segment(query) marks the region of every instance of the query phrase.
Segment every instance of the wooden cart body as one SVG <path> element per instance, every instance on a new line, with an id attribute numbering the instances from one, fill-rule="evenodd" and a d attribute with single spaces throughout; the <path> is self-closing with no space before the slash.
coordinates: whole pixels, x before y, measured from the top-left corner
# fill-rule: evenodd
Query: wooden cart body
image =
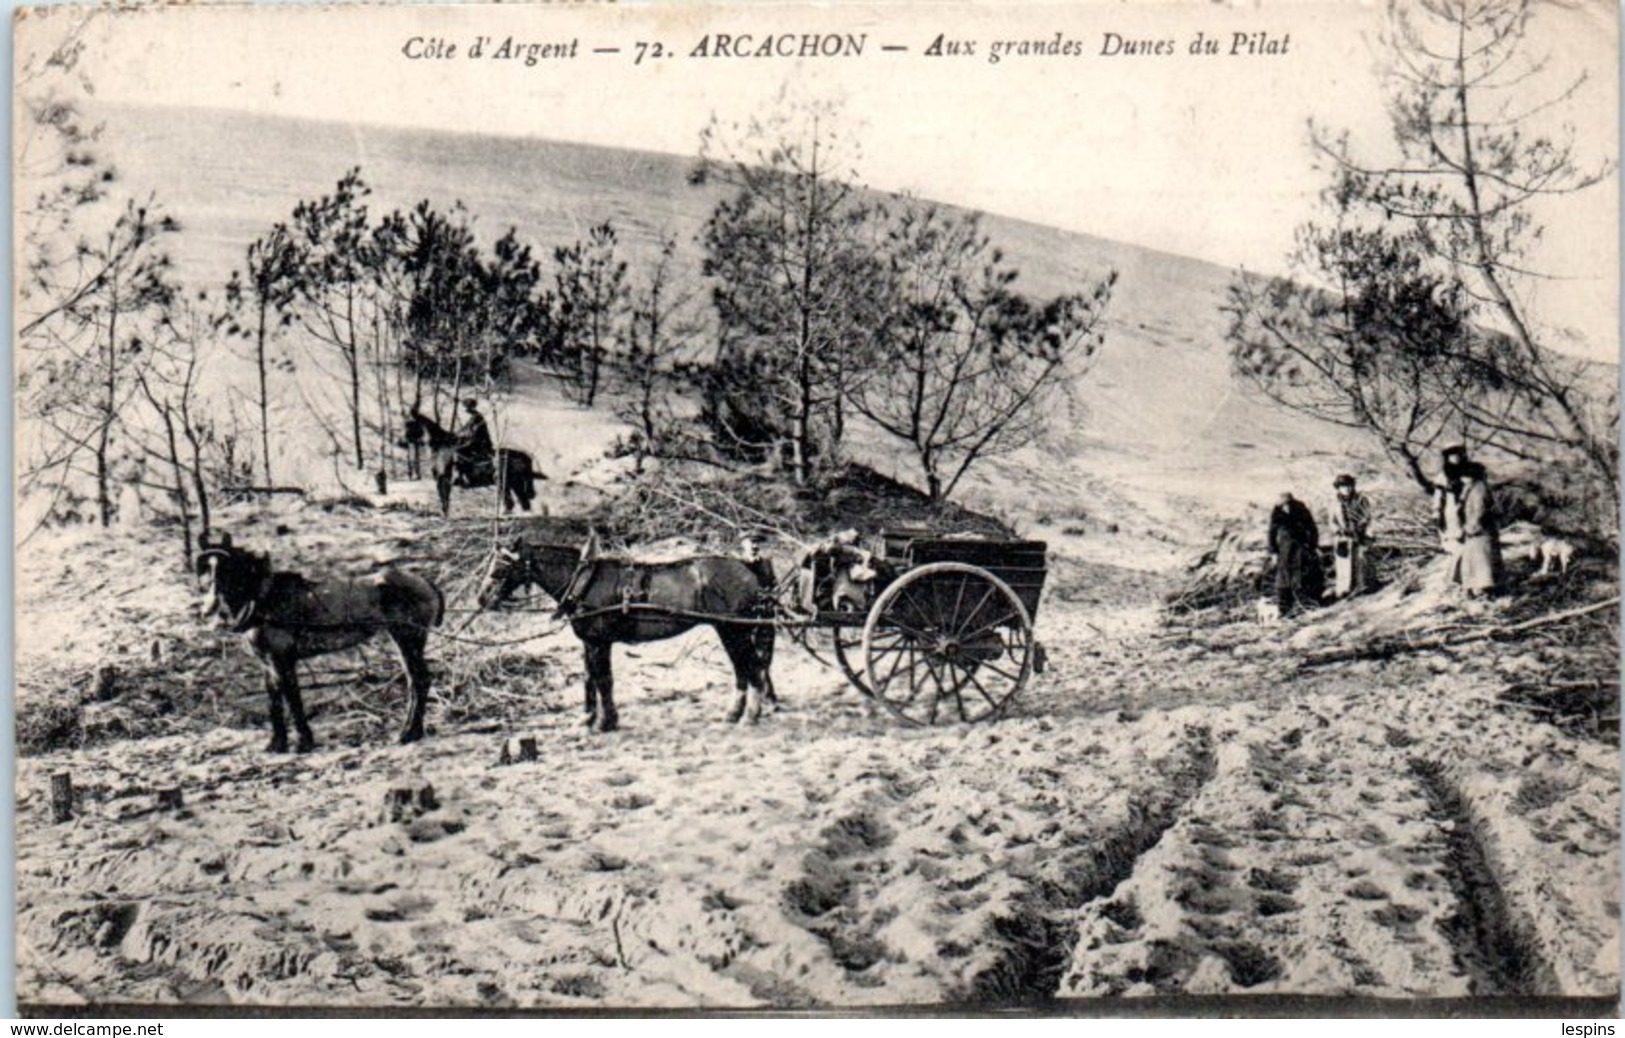
<path id="1" fill-rule="evenodd" d="M 1042 651 L 1032 636 L 1047 573 L 1047 545 L 1042 541 L 941 535 L 924 529 L 886 530 L 867 545 L 810 557 L 808 608 L 811 626 L 829 629 L 837 660 L 850 683 L 861 693 L 875 699 L 907 723 L 919 725 L 984 721 L 1001 716 L 1042 663 Z M 875 575 L 858 590 L 840 569 L 851 564 L 852 553 L 865 554 L 865 562 Z"/>

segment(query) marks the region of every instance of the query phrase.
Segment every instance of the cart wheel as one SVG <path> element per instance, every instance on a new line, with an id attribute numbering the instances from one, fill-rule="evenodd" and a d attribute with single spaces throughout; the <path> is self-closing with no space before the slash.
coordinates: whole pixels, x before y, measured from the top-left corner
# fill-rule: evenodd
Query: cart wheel
<path id="1" fill-rule="evenodd" d="M 862 649 L 865 626 L 855 625 L 836 625 L 831 628 L 831 637 L 837 662 L 849 683 L 864 697 L 873 698 L 874 694 L 864 671 Z"/>
<path id="2" fill-rule="evenodd" d="M 887 588 L 872 607 L 862 638 L 868 684 L 876 698 L 901 719 L 913 725 L 984 721 L 1000 716 L 1024 685 L 1032 667 L 1033 648 L 1031 621 L 1021 601 L 1006 583 L 982 568 L 962 563 L 942 562 L 911 569 Z"/>

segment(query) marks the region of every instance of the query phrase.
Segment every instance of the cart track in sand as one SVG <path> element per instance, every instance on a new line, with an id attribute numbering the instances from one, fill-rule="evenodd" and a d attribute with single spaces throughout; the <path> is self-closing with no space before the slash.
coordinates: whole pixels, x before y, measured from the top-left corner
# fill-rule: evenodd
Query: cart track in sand
<path id="1" fill-rule="evenodd" d="M 624 731 L 605 738 L 578 729 L 579 656 L 562 634 L 524 651 L 559 656 L 559 666 L 525 670 L 532 716 L 506 731 L 461 729 L 432 716 L 430 739 L 406 749 L 348 737 L 334 720 L 317 722 L 323 749 L 302 759 L 265 757 L 257 729 L 118 742 L 21 761 L 18 812 L 19 995 L 21 999 L 464 1007 L 851 1006 L 1166 994 L 1269 993 L 1426 997 L 1507 992 L 1600 994 L 1618 987 L 1618 776 L 1609 750 L 1488 710 L 1484 679 L 1449 660 L 1339 668 L 1283 684 L 1281 660 L 1251 646 L 1227 653 L 1153 636 L 1156 579 L 1103 567 L 1058 590 L 1038 625 L 1053 664 L 999 724 L 910 730 L 859 700 L 834 674 L 787 646 L 775 670 L 785 707 L 753 729 L 722 725 L 730 694 L 724 655 L 709 632 L 616 655 Z M 387 790 L 430 783 L 439 806 L 402 824 L 379 820 Z M 49 774 L 71 770 L 85 790 L 81 818 L 49 825 Z M 495 767 L 503 737 L 534 736 L 538 761 Z M 151 812 L 152 790 L 181 785 L 186 812 Z"/>

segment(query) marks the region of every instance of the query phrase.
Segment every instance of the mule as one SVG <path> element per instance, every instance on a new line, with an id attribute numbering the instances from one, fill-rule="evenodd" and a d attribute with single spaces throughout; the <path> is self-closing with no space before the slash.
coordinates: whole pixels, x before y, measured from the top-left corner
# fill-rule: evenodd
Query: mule
<path id="1" fill-rule="evenodd" d="M 528 453 L 508 447 L 497 447 L 494 459 L 470 457 L 462 449 L 459 438 L 417 410 L 407 412 L 404 427 L 404 443 L 410 446 L 427 445 L 431 452 L 430 470 L 434 479 L 443 515 L 449 515 L 452 485 L 461 476 L 462 485 L 472 488 L 498 486 L 502 499 L 504 513 L 510 513 L 516 504 L 524 511 L 530 511 L 535 497 L 535 481 L 546 479 Z"/>
<path id="2" fill-rule="evenodd" d="M 292 715 L 299 753 L 309 752 L 316 745 L 303 705 L 296 670 L 298 661 L 354 647 L 384 632 L 395 643 L 408 684 L 410 706 L 398 740 L 404 745 L 422 739 L 431 677 L 424 656 L 428 633 L 444 619 L 444 596 L 430 581 L 406 571 L 388 567 L 368 578 L 313 581 L 293 572 L 273 571 L 268 555 L 234 547 L 228 533 L 215 540 L 201 537 L 194 571 L 208 594 L 202 612 L 215 615 L 224 627 L 241 634 L 265 672 L 272 730 L 268 752 L 288 752 L 288 733 L 283 704 Z"/>
<path id="3" fill-rule="evenodd" d="M 613 644 L 637 644 L 673 638 L 703 624 L 715 628 L 735 673 L 736 699 L 727 716 L 730 722 L 757 722 L 764 702 L 777 704 L 770 674 L 775 632 L 771 624 L 773 580 L 768 563 L 720 556 L 699 557 L 671 563 L 639 563 L 613 558 L 594 558 L 592 552 L 565 545 L 533 544 L 517 538 L 511 546 L 494 551 L 477 594 L 480 609 L 496 608 L 521 587 L 535 586 L 555 602 L 583 645 L 585 669 L 585 723 L 597 732 L 612 732 L 618 727 L 611 659 Z"/>

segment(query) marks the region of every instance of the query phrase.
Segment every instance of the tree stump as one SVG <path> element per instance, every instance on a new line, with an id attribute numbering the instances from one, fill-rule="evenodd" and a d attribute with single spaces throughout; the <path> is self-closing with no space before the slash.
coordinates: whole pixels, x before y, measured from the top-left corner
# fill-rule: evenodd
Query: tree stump
<path id="1" fill-rule="evenodd" d="M 117 697 L 118 668 L 110 663 L 103 663 L 97 667 L 92 680 L 88 698 L 90 702 L 108 702 Z"/>
<path id="2" fill-rule="evenodd" d="M 73 791 L 71 775 L 65 772 L 51 775 L 51 803 L 53 824 L 69 821 L 73 816 Z"/>
<path id="3" fill-rule="evenodd" d="M 422 815 L 437 809 L 439 805 L 431 785 L 425 784 L 416 787 L 394 788 L 387 791 L 383 813 L 383 821 L 391 823 L 404 823 L 412 821 Z"/>
<path id="4" fill-rule="evenodd" d="M 513 751 L 515 740 L 509 739 L 504 739 L 497 764 L 503 766 L 519 763 L 536 761 L 539 757 L 536 739 L 532 737 L 522 737 L 517 740 L 517 757 Z"/>

